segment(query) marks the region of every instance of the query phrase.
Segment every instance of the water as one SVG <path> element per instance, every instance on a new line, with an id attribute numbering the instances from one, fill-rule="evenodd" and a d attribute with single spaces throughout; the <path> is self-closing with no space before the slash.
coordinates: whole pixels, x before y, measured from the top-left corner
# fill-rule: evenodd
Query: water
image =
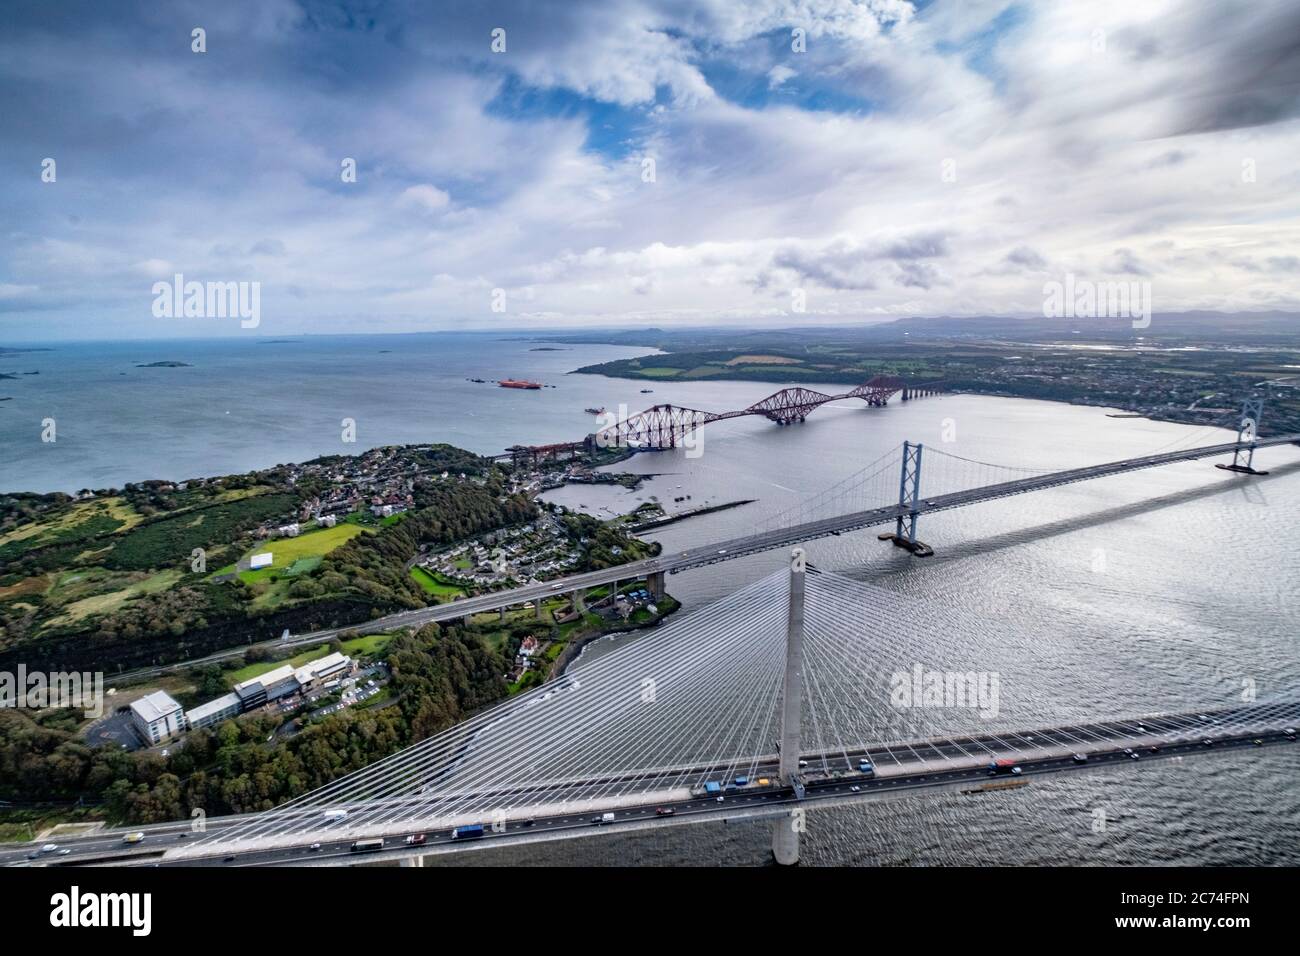
<path id="1" fill-rule="evenodd" d="M 645 351 L 585 345 L 558 352 L 530 352 L 536 344 L 481 335 L 307 338 L 276 345 L 247 341 L 59 345 L 55 351 L 0 358 L 0 370 L 42 372 L 0 382 L 0 410 L 0 488 L 46 491 L 235 472 L 388 443 L 444 441 L 489 454 L 513 444 L 574 440 L 592 429 L 586 406 L 641 408 L 662 400 L 714 411 L 743 407 L 776 389 L 763 383 L 654 383 L 654 395 L 639 394 L 646 383 L 566 374 L 571 368 Z M 1040 649 L 1045 666 L 1087 668 L 1114 680 L 1114 705 L 1129 708 L 1146 685 L 1155 701 L 1190 678 L 1190 662 L 1220 661 L 1220 688 L 1225 695 L 1254 678 L 1261 697 L 1300 680 L 1295 597 L 1300 591 L 1300 449 L 1264 450 L 1256 458 L 1272 475 L 1246 480 L 1194 461 L 923 517 L 920 536 L 938 550 L 934 558 L 915 560 L 864 532 L 808 543 L 811 561 L 921 600 L 942 601 L 963 613 L 992 617 Z M 1300 750 L 1272 748 L 1038 781 L 1016 791 L 974 796 L 940 794 L 812 812 L 803 857 L 811 864 L 1300 864 Z M 818 409 L 804 425 L 781 429 L 759 418 L 743 418 L 707 426 L 698 459 L 680 451 L 640 455 L 617 468 L 660 475 L 638 489 L 573 485 L 547 497 L 608 516 L 655 494 L 672 509 L 753 497 L 756 504 L 685 521 L 655 535 L 669 549 L 732 537 L 863 467 L 907 439 L 968 457 L 1030 468 L 1062 468 L 1150 453 L 1179 442 L 1226 441 L 1226 433 L 1134 419 L 1107 419 L 1102 409 L 972 396 L 946 396 L 872 410 L 850 401 Z M 456 863 L 757 864 L 769 860 L 769 825 L 703 825 L 456 856 Z M 775 552 L 672 576 L 668 588 L 690 608 L 724 595 L 783 564 Z M 559 386 L 539 392 L 517 392 L 464 381 L 523 376 Z M 357 419 L 357 445 L 341 444 L 339 420 Z M 40 443 L 41 418 L 56 418 L 58 442 Z M 193 369 L 137 369 L 137 363 L 189 361 Z M 608 653 L 633 637 L 594 644 L 588 654 Z"/>

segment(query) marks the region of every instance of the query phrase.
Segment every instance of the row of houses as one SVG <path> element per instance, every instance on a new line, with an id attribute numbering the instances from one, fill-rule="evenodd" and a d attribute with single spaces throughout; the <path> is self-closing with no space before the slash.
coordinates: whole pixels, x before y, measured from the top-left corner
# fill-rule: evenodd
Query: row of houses
<path id="1" fill-rule="evenodd" d="M 212 726 L 292 694 L 320 690 L 330 690 L 352 671 L 354 663 L 349 656 L 336 652 L 296 668 L 288 663 L 236 685 L 231 692 L 186 711 L 164 691 L 156 691 L 130 704 L 132 722 L 140 736 L 149 744 L 158 744 L 184 731 Z"/>

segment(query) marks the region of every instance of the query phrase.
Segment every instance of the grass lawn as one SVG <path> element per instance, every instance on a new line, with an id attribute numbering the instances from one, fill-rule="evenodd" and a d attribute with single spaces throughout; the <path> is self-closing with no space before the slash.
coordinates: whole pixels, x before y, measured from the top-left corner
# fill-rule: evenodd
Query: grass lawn
<path id="1" fill-rule="evenodd" d="M 679 368 L 665 367 L 649 367 L 639 369 L 635 372 L 640 376 L 651 378 L 658 378 L 663 379 L 676 377 L 682 374 L 683 369 Z"/>
<path id="2" fill-rule="evenodd" d="M 463 597 L 466 593 L 464 589 L 449 582 L 440 575 L 432 573 L 421 567 L 415 566 L 410 570 L 410 575 L 425 592 L 444 600 L 454 597 Z"/>
<path id="3" fill-rule="evenodd" d="M 309 531 L 293 538 L 279 538 L 259 544 L 250 550 L 244 557 L 269 552 L 274 556 L 270 567 L 240 572 L 239 577 L 248 584 L 274 577 L 290 568 L 297 562 L 304 559 L 321 558 L 363 532 L 363 528 L 355 524 L 341 523 L 334 527 Z M 227 573 L 234 568 L 227 568 L 215 573 Z"/>

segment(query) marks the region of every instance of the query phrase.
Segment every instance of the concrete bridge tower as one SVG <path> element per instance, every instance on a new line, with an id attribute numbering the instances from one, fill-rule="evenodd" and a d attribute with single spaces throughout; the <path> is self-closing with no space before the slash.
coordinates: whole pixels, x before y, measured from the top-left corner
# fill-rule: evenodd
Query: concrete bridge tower
<path id="1" fill-rule="evenodd" d="M 801 747 L 801 722 L 804 610 L 806 571 L 806 555 L 800 547 L 791 551 L 786 643 L 786 655 L 783 688 L 779 765 L 778 774 L 782 785 L 793 787 L 797 793 L 803 789 L 798 778 Z M 793 865 L 799 860 L 799 835 L 803 828 L 803 811 L 796 807 L 790 815 L 776 820 L 773 835 L 773 852 L 778 864 Z"/>

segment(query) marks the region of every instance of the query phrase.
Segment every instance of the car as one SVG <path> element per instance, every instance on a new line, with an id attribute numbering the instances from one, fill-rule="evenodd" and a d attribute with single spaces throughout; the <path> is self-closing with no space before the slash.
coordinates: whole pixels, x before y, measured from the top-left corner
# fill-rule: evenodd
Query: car
<path id="1" fill-rule="evenodd" d="M 1022 775 L 1022 768 L 1019 766 L 1012 767 L 1010 772 L 1014 775 Z"/>
<path id="2" fill-rule="evenodd" d="M 720 795 L 716 797 L 716 802 L 720 803 L 725 801 L 725 800 L 724 796 Z"/>
<path id="3" fill-rule="evenodd" d="M 861 786 L 855 784 L 850 787 L 851 792 L 861 792 Z"/>
<path id="4" fill-rule="evenodd" d="M 177 840 L 182 840 L 187 839 L 189 834 L 186 832 L 182 832 L 177 835 Z"/>
<path id="5" fill-rule="evenodd" d="M 656 816 L 671 816 L 675 814 L 675 809 L 671 807 L 659 807 L 655 809 Z"/>
<path id="6" fill-rule="evenodd" d="M 320 851 L 321 849 L 321 843 L 314 843 L 310 846 L 309 850 L 313 852 Z"/>
<path id="7" fill-rule="evenodd" d="M 51 843 L 46 843 L 40 849 L 40 853 L 50 853 L 55 852 L 59 848 L 57 844 Z"/>
<path id="8" fill-rule="evenodd" d="M 426 835 L 422 833 L 407 835 L 405 842 L 408 845 L 418 846 L 426 844 Z"/>
<path id="9" fill-rule="evenodd" d="M 38 859 L 41 855 L 40 850 L 34 850 L 25 855 L 27 859 L 32 860 Z"/>
<path id="10" fill-rule="evenodd" d="M 1161 748 L 1157 745 L 1153 744 L 1147 749 L 1151 753 L 1159 753 Z"/>
<path id="11" fill-rule="evenodd" d="M 716 553 L 719 555 L 725 555 L 729 552 L 728 551 L 727 549 L 718 549 Z"/>
<path id="12" fill-rule="evenodd" d="M 534 818 L 527 818 L 522 822 L 522 826 L 526 827 L 530 827 L 534 826 L 536 822 Z"/>
<path id="13" fill-rule="evenodd" d="M 237 858 L 233 855 L 229 855 L 223 858 L 223 862 L 226 863 L 234 862 Z"/>
<path id="14" fill-rule="evenodd" d="M 564 586 L 562 582 L 551 585 L 551 590 L 560 590 Z"/>
<path id="15" fill-rule="evenodd" d="M 1254 738 L 1253 742 L 1255 746 L 1263 746 L 1264 742 L 1262 738 Z"/>
<path id="16" fill-rule="evenodd" d="M 1288 738 L 1293 739 L 1296 737 L 1297 733 L 1296 729 L 1292 727 L 1288 727 L 1283 730 L 1283 734 Z"/>
<path id="17" fill-rule="evenodd" d="M 1073 753 L 1072 758 L 1073 762 L 1077 764 L 1085 764 L 1088 760 L 1087 755 L 1082 753 Z"/>
<path id="18" fill-rule="evenodd" d="M 1140 759 L 1140 754 L 1135 751 L 1131 751 L 1127 754 L 1130 758 L 1135 760 Z"/>
<path id="19" fill-rule="evenodd" d="M 63 848 L 58 851 L 58 855 L 62 856 L 66 856 L 71 854 L 71 848 Z"/>
<path id="20" fill-rule="evenodd" d="M 1213 740 L 1209 738 L 1205 738 L 1202 740 L 1202 744 L 1207 747 L 1213 746 Z"/>

